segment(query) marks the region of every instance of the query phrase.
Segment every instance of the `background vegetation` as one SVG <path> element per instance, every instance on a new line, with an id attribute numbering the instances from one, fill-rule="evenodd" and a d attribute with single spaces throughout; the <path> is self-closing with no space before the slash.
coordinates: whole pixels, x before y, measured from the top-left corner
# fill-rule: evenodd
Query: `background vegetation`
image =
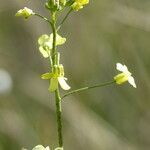
<path id="1" fill-rule="evenodd" d="M 66 44 L 60 48 L 60 52 L 63 53 L 63 63 L 65 66 L 66 76 L 69 80 L 69 84 L 74 89 L 78 87 L 100 83 L 111 80 L 116 73 L 115 66 L 116 62 L 124 63 L 129 67 L 135 78 L 138 88 L 134 89 L 128 84 L 121 86 L 113 85 L 109 87 L 95 89 L 71 96 L 66 99 L 63 104 L 63 128 L 65 149 L 70 150 L 149 150 L 150 148 L 150 61 L 150 0 L 91 0 L 90 5 L 77 13 L 73 12 L 61 30 L 62 35 L 68 39 Z M 48 15 L 47 11 L 44 10 L 43 5 L 44 0 L 40 1 L 0 0 L 0 150 L 20 150 L 22 146 L 30 149 L 37 144 L 48 145 L 53 148 L 56 146 L 56 125 L 53 95 L 49 95 L 47 90 L 48 86 L 47 82 L 40 79 L 41 74 L 48 71 L 47 67 L 49 63 L 44 61 L 38 50 L 37 38 L 44 33 L 51 33 L 50 28 L 47 24 L 35 17 L 31 17 L 27 22 L 19 18 L 15 18 L 14 15 L 18 9 L 26 6 L 44 15 Z M 12 80 L 10 80 L 9 76 L 3 75 L 4 71 L 9 73 Z M 9 88 L 3 89 L 4 85 Z"/>

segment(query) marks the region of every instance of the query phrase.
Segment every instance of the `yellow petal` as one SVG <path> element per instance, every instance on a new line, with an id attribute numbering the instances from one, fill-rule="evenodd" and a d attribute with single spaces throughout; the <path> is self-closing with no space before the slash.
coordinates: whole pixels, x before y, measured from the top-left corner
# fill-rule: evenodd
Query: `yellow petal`
<path id="1" fill-rule="evenodd" d="M 56 36 L 56 45 L 61 45 L 65 43 L 66 42 L 66 38 L 61 37 L 58 33 Z M 53 34 L 51 34 L 50 37 L 51 41 L 53 41 Z"/>
<path id="2" fill-rule="evenodd" d="M 50 37 L 46 34 L 44 34 L 40 36 L 38 40 L 38 44 L 41 45 L 45 44 L 44 43 L 49 41 L 50 39 Z"/>
<path id="3" fill-rule="evenodd" d="M 40 53 L 44 56 L 42 57 L 48 58 L 50 55 L 50 51 L 43 50 L 45 49 L 41 46 L 39 48 Z"/>
<path id="4" fill-rule="evenodd" d="M 136 87 L 136 86 L 134 78 L 131 76 L 129 78 L 128 76 L 128 81 L 135 89 Z"/>
<path id="5" fill-rule="evenodd" d="M 50 150 L 49 147 L 46 147 L 46 148 L 41 145 L 38 145 L 31 150 Z"/>
<path id="6" fill-rule="evenodd" d="M 122 63 L 117 63 L 116 65 L 116 69 L 119 71 L 124 72 L 128 71 L 127 67 L 126 66 L 121 64 Z"/>
<path id="7" fill-rule="evenodd" d="M 75 2 L 80 3 L 83 5 L 90 3 L 89 2 L 89 0 L 75 0 Z"/>
<path id="8" fill-rule="evenodd" d="M 58 77 L 59 85 L 60 83 L 61 88 L 65 90 L 69 90 L 71 88 L 66 82 L 64 77 Z"/>

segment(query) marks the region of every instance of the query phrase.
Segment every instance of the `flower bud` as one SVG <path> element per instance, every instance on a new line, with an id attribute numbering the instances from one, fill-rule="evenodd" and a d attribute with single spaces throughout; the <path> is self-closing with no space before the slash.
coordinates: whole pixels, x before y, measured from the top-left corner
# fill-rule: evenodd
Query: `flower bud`
<path id="1" fill-rule="evenodd" d="M 20 17 L 21 16 L 25 18 L 26 19 L 32 15 L 36 14 L 30 9 L 26 7 L 24 7 L 24 8 L 19 10 L 16 14 L 15 16 Z"/>
<path id="2" fill-rule="evenodd" d="M 45 5 L 46 8 L 52 11 L 56 11 L 59 10 L 60 6 L 59 5 L 59 0 L 49 0 Z"/>
<path id="3" fill-rule="evenodd" d="M 128 81 L 128 77 L 125 73 L 121 73 L 117 75 L 114 77 L 114 81 L 115 80 L 117 84 L 122 84 Z"/>
<path id="4" fill-rule="evenodd" d="M 83 6 L 89 3 L 89 0 L 75 0 L 71 7 L 72 7 L 73 10 L 77 11 L 83 8 Z"/>
<path id="5" fill-rule="evenodd" d="M 58 65 L 54 65 L 54 68 L 53 66 L 52 71 L 55 77 L 65 76 L 64 75 L 64 68 L 62 64 Z"/>
<path id="6" fill-rule="evenodd" d="M 60 0 L 60 4 L 63 8 L 66 4 L 66 0 Z"/>

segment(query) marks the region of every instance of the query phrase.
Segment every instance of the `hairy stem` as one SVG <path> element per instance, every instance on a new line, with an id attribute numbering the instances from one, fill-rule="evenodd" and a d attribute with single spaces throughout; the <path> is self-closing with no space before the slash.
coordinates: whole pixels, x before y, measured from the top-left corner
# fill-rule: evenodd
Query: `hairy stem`
<path id="1" fill-rule="evenodd" d="M 62 116 L 61 103 L 61 99 L 59 91 L 59 90 L 58 88 L 55 92 L 56 107 L 57 120 L 57 124 L 58 128 L 57 126 L 58 134 L 58 139 L 59 147 L 63 147 L 63 143 L 62 130 Z"/>
<path id="2" fill-rule="evenodd" d="M 69 92 L 64 95 L 63 95 L 61 99 L 63 99 L 68 96 L 70 95 L 84 91 L 95 88 L 107 86 L 112 84 L 116 82 L 114 81 L 109 82 L 105 83 L 92 86 L 80 88 Z"/>
<path id="3" fill-rule="evenodd" d="M 62 130 L 62 119 L 61 104 L 61 99 L 59 89 L 59 87 L 58 87 L 55 92 L 56 109 L 57 123 L 58 140 L 59 147 L 63 147 L 63 143 Z M 53 39 L 53 43 L 52 56 L 53 66 L 56 65 L 57 65 L 58 61 L 57 59 L 59 58 L 55 56 L 57 56 L 56 53 L 57 55 L 56 42 L 57 31 L 56 28 L 56 12 L 52 12 L 52 23 Z"/>
<path id="4" fill-rule="evenodd" d="M 52 25 L 53 39 L 53 43 L 52 56 L 53 65 L 56 65 L 57 61 L 56 63 L 56 56 L 55 58 L 56 52 L 56 33 L 57 35 L 56 26 L 56 12 L 53 12 L 52 15 Z"/>

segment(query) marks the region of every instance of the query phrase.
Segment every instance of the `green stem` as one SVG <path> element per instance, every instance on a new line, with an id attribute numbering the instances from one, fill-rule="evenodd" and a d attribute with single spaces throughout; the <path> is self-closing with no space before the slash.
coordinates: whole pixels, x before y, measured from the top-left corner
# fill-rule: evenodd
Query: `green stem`
<path id="1" fill-rule="evenodd" d="M 61 99 L 59 91 L 59 90 L 58 88 L 55 92 L 56 106 L 57 121 L 57 124 L 58 128 L 57 126 L 58 135 L 58 139 L 59 147 L 63 147 L 63 143 L 62 130 L 62 116 L 61 103 Z"/>
<path id="2" fill-rule="evenodd" d="M 57 32 L 59 30 L 68 17 L 71 12 L 72 12 L 72 7 L 65 16 L 63 20 L 61 22 L 57 29 Z"/>
<path id="3" fill-rule="evenodd" d="M 37 13 L 33 14 L 36 15 L 38 17 L 39 17 L 49 23 L 51 24 L 49 25 L 52 25 L 51 21 L 45 17 Z"/>
<path id="4" fill-rule="evenodd" d="M 56 12 L 52 12 L 52 25 L 53 39 L 53 43 L 52 56 L 53 65 L 56 65 L 57 61 L 56 63 L 56 56 L 55 58 L 56 54 L 56 36 L 57 32 L 56 27 Z"/>
<path id="5" fill-rule="evenodd" d="M 95 88 L 107 86 L 112 84 L 116 82 L 114 81 L 109 82 L 105 83 L 92 86 L 80 88 L 69 92 L 62 96 L 61 99 L 63 99 L 68 96 L 76 93 L 84 91 Z"/>
<path id="6" fill-rule="evenodd" d="M 58 140 L 59 147 L 63 147 L 63 143 L 62 130 L 62 118 L 61 103 L 61 99 L 59 89 L 59 87 L 58 87 L 55 92 L 56 109 L 57 123 Z M 57 65 L 58 61 L 58 56 L 55 54 L 57 54 L 56 43 L 57 30 L 56 29 L 56 12 L 52 12 L 52 23 L 53 39 L 53 45 L 52 54 L 52 58 L 53 66 L 56 65 Z"/>

